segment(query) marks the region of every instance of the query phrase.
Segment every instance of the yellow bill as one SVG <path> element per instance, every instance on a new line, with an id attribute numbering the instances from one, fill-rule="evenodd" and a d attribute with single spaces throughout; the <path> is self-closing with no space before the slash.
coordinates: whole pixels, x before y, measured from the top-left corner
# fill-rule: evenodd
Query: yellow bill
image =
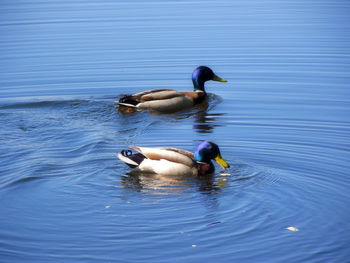
<path id="1" fill-rule="evenodd" d="M 228 81 L 220 77 L 218 77 L 218 76 L 214 74 L 213 78 L 212 79 L 212 80 L 222 82 L 226 82 Z"/>
<path id="2" fill-rule="evenodd" d="M 224 169 L 228 168 L 230 167 L 228 163 L 222 158 L 220 154 L 218 154 L 217 157 L 216 156 L 214 160 L 219 164 L 217 165 L 219 165 Z"/>

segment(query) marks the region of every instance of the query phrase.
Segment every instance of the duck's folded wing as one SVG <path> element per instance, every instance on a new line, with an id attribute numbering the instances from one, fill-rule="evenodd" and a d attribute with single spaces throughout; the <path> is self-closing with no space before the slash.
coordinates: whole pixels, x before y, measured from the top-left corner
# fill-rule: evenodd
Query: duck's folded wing
<path id="1" fill-rule="evenodd" d="M 115 103 L 124 106 L 131 107 L 135 107 L 137 108 L 140 104 L 140 103 L 156 101 L 161 101 L 166 99 L 173 98 L 181 96 L 181 93 L 171 89 L 152 89 L 154 90 L 149 90 L 142 92 L 130 95 L 121 95 L 119 99 L 119 101 L 115 101 Z"/>
<path id="2" fill-rule="evenodd" d="M 130 100 L 141 102 L 149 101 L 154 100 L 162 100 L 177 97 L 183 95 L 181 93 L 175 90 L 171 89 L 151 89 L 153 90 L 142 91 L 144 92 L 137 93 L 130 95 L 123 95 L 123 97 L 127 97 Z"/>
<path id="3" fill-rule="evenodd" d="M 139 97 L 141 97 L 148 94 L 160 92 L 165 91 L 174 91 L 171 89 L 150 89 L 152 90 L 148 90 L 141 92 L 133 94 L 132 96 Z"/>
<path id="4" fill-rule="evenodd" d="M 174 90 L 168 89 L 160 89 L 158 90 L 151 90 L 147 92 L 144 92 L 139 95 L 138 94 L 138 99 L 141 103 L 142 102 L 157 100 L 164 100 L 173 98 L 178 97 L 183 95 L 179 92 Z M 137 94 L 133 95 L 136 96 L 136 95 Z"/>
<path id="5" fill-rule="evenodd" d="M 183 150 L 177 149 L 175 150 L 181 150 L 177 151 L 173 150 L 176 148 L 162 148 L 144 147 L 128 146 L 131 148 L 139 152 L 145 156 L 149 159 L 154 160 L 162 160 L 162 159 L 177 163 L 183 164 L 192 168 L 195 164 L 193 160 L 188 154 L 189 152 Z M 184 152 L 182 154 L 181 151 L 184 151 Z M 187 152 L 185 155 L 184 153 L 185 152 Z"/>
<path id="6" fill-rule="evenodd" d="M 190 158 L 191 159 L 195 158 L 194 157 L 194 154 L 192 152 L 185 150 L 176 148 L 168 147 L 166 148 L 161 148 L 163 149 L 176 152 L 184 155 Z"/>

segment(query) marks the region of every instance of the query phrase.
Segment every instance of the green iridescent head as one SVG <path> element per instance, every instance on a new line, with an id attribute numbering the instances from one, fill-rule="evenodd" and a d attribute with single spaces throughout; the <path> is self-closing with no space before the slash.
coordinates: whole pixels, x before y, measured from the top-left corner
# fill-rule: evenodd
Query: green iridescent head
<path id="1" fill-rule="evenodd" d="M 198 66 L 194 71 L 192 75 L 192 81 L 194 86 L 194 90 L 199 91 L 205 91 L 204 86 L 204 84 L 205 82 L 210 80 L 222 82 L 227 82 L 226 80 L 222 78 L 217 76 L 209 67 L 203 66 Z"/>
<path id="2" fill-rule="evenodd" d="M 194 154 L 194 159 L 196 162 L 210 164 L 211 160 L 215 160 L 223 169 L 229 168 L 229 164 L 221 157 L 221 154 L 218 145 L 212 142 L 208 141 L 203 141 L 205 142 L 200 143 L 196 150 Z"/>

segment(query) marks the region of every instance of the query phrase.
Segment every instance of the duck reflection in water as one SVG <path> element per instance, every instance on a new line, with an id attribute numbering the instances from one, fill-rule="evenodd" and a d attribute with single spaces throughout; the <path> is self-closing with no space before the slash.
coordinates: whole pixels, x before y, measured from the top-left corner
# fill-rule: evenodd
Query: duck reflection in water
<path id="1" fill-rule="evenodd" d="M 208 96 L 206 100 L 202 103 L 196 107 L 196 112 L 193 113 L 194 122 L 193 129 L 197 132 L 202 134 L 205 133 L 212 133 L 215 127 L 218 127 L 222 125 L 220 125 L 216 123 L 216 118 L 217 118 L 224 115 L 224 113 L 209 113 L 209 111 L 213 110 L 217 104 L 221 103 L 221 98 L 218 96 L 214 94 L 208 94 Z"/>
<path id="2" fill-rule="evenodd" d="M 187 191 L 194 188 L 200 192 L 207 194 L 211 194 L 215 193 L 220 192 L 223 187 L 225 187 L 221 180 L 216 180 L 215 175 L 208 175 L 199 177 L 185 178 L 186 177 L 179 178 L 175 178 L 171 176 L 155 174 L 137 173 L 133 173 L 131 172 L 121 177 L 121 182 L 124 187 L 130 189 L 134 189 L 135 191 L 149 193 L 149 194 L 166 195 L 179 194 Z"/>

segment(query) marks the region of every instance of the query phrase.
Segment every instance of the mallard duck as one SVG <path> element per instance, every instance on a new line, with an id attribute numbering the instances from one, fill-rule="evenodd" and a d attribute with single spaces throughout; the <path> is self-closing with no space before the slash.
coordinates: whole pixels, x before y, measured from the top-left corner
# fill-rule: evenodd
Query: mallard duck
<path id="1" fill-rule="evenodd" d="M 155 89 L 142 92 L 131 95 L 123 95 L 116 103 L 122 106 L 137 109 L 143 109 L 152 110 L 160 112 L 175 112 L 184 109 L 188 108 L 203 101 L 207 95 L 204 87 L 204 83 L 209 80 L 212 80 L 222 82 L 226 82 L 226 80 L 217 76 L 209 67 L 203 66 L 198 66 L 194 71 L 192 75 L 192 80 L 194 88 L 194 91 L 188 92 L 180 92 L 175 90 L 169 89 Z"/>
<path id="2" fill-rule="evenodd" d="M 133 172 L 152 173 L 161 175 L 184 176 L 188 175 L 193 176 L 210 174 L 213 173 L 215 168 L 211 160 L 215 160 L 223 169 L 229 168 L 229 164 L 222 158 L 218 145 L 209 141 L 205 141 L 199 144 L 194 154 L 185 150 L 174 148 L 163 148 L 145 147 L 129 146 L 129 148 L 136 150 L 138 153 L 134 153 L 130 150 L 123 150 L 118 154 L 118 158 L 134 170 L 132 170 Z"/>

